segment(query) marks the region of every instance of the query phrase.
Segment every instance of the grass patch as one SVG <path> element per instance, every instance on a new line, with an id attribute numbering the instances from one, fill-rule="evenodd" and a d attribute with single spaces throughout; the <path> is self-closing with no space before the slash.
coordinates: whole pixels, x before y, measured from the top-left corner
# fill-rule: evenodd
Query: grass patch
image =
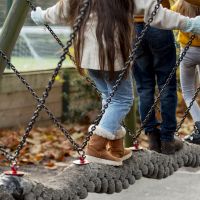
<path id="1" fill-rule="evenodd" d="M 18 71 L 23 72 L 47 70 L 51 70 L 56 68 L 58 61 L 59 63 L 59 58 L 53 58 L 45 57 L 47 58 L 36 59 L 32 57 L 12 57 L 11 62 L 17 69 Z M 63 64 L 62 68 L 69 68 L 73 66 L 73 65 L 69 58 L 65 58 L 67 59 L 63 62 Z M 13 71 L 7 68 L 6 67 L 5 73 L 12 73 Z"/>

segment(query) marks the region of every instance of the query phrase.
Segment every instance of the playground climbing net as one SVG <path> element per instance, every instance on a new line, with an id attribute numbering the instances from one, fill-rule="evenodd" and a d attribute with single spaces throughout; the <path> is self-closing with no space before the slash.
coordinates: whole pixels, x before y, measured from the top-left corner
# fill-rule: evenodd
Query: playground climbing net
<path id="1" fill-rule="evenodd" d="M 129 66 L 133 61 L 134 63 L 135 53 L 139 46 L 145 34 L 153 20 L 156 15 L 162 1 L 163 0 L 158 0 L 157 4 L 142 32 L 138 38 L 132 50 L 128 60 L 122 70 L 109 96 L 106 101 L 106 103 L 94 122 L 90 132 L 89 131 L 81 145 L 77 144 L 70 135 L 70 134 L 59 121 L 50 110 L 46 107 L 45 103 L 51 90 L 57 76 L 67 55 L 69 56 L 72 61 L 76 64 L 75 59 L 69 54 L 69 49 L 72 45 L 77 33 L 80 29 L 82 23 L 86 14 L 91 0 L 83 0 L 82 7 L 81 7 L 79 16 L 77 17 L 73 26 L 73 30 L 70 37 L 65 46 L 50 27 L 49 25 L 45 24 L 45 26 L 53 37 L 62 48 L 63 52 L 57 65 L 54 71 L 51 79 L 48 83 L 42 97 L 39 97 L 29 84 L 10 61 L 4 52 L 0 49 L 0 55 L 6 62 L 9 67 L 13 70 L 16 75 L 21 81 L 36 100 L 38 104 L 34 113 L 32 117 L 25 130 L 25 132 L 21 139 L 19 144 L 13 154 L 9 152 L 3 147 L 0 147 L 0 151 L 11 164 L 13 169 L 14 173 L 16 173 L 15 167 L 17 162 L 17 159 L 26 142 L 27 138 L 29 135 L 41 111 L 45 110 L 50 118 L 55 124 L 63 133 L 68 140 L 69 140 L 73 147 L 78 153 L 80 157 L 79 164 L 86 164 L 85 158 L 85 154 L 84 149 L 93 134 L 98 124 L 112 100 L 112 98 L 117 90 L 119 85 L 125 74 Z M 145 125 L 148 121 L 151 114 L 155 108 L 162 93 L 166 87 L 169 83 L 172 77 L 175 73 L 180 63 L 183 59 L 186 53 L 195 37 L 194 35 L 193 35 L 184 50 L 177 62 L 165 84 L 159 94 L 143 122 L 141 127 L 136 134 L 131 134 L 131 135 L 136 143 L 137 139 L 143 130 Z M 200 86 L 196 92 L 194 96 L 190 105 L 186 111 L 184 116 L 176 130 L 177 133 L 189 112 L 200 90 Z M 35 12 L 36 8 L 30 0 L 26 0 L 31 9 Z M 86 76 L 86 80 L 98 91 L 94 83 Z"/>

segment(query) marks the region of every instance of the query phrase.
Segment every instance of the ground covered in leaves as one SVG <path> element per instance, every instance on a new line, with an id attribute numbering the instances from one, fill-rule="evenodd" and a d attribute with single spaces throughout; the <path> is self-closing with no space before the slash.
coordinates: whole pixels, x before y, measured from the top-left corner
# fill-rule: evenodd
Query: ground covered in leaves
<path id="1" fill-rule="evenodd" d="M 62 132 L 56 128 L 52 126 L 52 127 L 43 128 L 39 127 L 32 130 L 28 138 L 27 137 L 27 142 L 20 154 L 19 159 L 21 165 L 25 164 L 28 165 L 34 164 L 35 165 L 43 165 L 47 168 L 55 169 L 60 166 L 65 166 L 69 159 L 78 156 L 76 152 L 74 151 L 72 146 L 68 140 L 67 140 Z M 7 149 L 9 151 L 14 151 L 17 147 L 19 143 L 24 132 L 23 128 L 17 129 L 19 130 L 14 129 L 0 130 L 0 145 Z M 67 130 L 71 133 L 72 138 L 79 143 L 81 143 L 84 137 L 87 132 L 88 126 L 86 125 L 81 125 L 75 124 L 66 126 Z M 7 165 L 7 161 L 5 160 L 4 156 L 0 155 L 0 161 L 1 165 Z"/>
<path id="2" fill-rule="evenodd" d="M 78 155 L 73 149 L 71 143 L 67 140 L 62 132 L 56 128 L 52 126 L 48 127 L 38 127 L 33 129 L 27 140 L 27 142 L 20 154 L 19 159 L 20 165 L 42 165 L 46 168 L 51 169 L 56 169 L 60 167 L 66 167 L 71 159 L 78 157 Z M 9 151 L 14 151 L 17 147 L 19 143 L 24 132 L 23 128 L 18 129 L 14 129 L 0 130 L 0 146 L 4 147 Z M 84 137 L 87 133 L 88 125 L 70 124 L 72 125 L 65 125 L 67 130 L 71 133 L 72 138 L 78 142 L 78 143 L 82 143 Z M 187 134 L 191 133 L 193 129 L 193 123 L 191 119 L 187 118 L 181 128 L 179 132 L 182 138 Z M 143 147 L 148 147 L 148 143 L 147 139 L 143 133 L 140 138 L 140 142 Z M 4 156 L 0 155 L 0 165 L 5 167 L 9 163 L 6 161 Z M 177 120 L 180 121 L 181 117 Z"/>

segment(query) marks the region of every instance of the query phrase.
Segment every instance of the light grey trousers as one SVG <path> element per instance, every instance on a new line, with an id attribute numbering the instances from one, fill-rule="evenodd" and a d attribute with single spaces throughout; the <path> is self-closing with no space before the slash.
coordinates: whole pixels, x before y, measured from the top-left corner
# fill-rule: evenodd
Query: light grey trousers
<path id="1" fill-rule="evenodd" d="M 197 77 L 197 72 L 199 72 L 200 60 L 200 47 L 190 47 L 190 48 L 187 53 L 180 65 L 180 78 L 182 91 L 184 100 L 185 100 L 187 106 L 189 106 L 195 93 L 197 86 L 196 88 L 197 79 L 199 75 L 199 73 Z M 194 121 L 194 122 L 199 121 L 200 121 L 200 108 L 197 102 L 198 101 L 195 101 L 190 111 L 190 113 Z M 183 50 L 184 49 L 181 49 L 181 53 Z"/>

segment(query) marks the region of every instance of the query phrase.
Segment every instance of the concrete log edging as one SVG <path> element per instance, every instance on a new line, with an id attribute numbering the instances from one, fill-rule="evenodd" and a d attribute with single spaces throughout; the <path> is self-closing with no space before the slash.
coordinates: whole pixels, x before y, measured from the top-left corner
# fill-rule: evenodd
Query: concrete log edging
<path id="1" fill-rule="evenodd" d="M 185 143 L 183 150 L 182 150 L 174 155 L 169 156 L 146 150 L 134 152 L 132 157 L 129 160 L 125 161 L 123 166 L 119 167 L 115 167 L 91 163 L 90 165 L 78 166 L 72 165 L 56 176 L 52 179 L 45 183 L 36 182 L 25 176 L 24 178 L 10 176 L 0 175 L 0 199 L 3 200 L 77 200 L 86 198 L 89 192 L 104 193 L 112 194 L 116 192 L 118 193 L 127 188 L 143 176 L 149 178 L 160 179 L 165 178 L 171 175 L 180 168 L 184 166 L 189 167 L 196 167 L 200 166 L 200 147 L 196 145 L 192 145 Z"/>

